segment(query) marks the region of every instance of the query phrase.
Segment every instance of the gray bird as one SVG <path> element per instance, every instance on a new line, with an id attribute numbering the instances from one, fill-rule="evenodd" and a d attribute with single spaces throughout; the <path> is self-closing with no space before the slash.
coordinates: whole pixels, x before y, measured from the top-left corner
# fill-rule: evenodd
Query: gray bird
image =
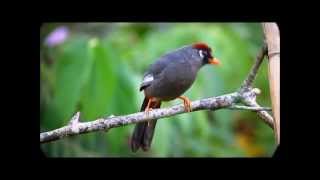
<path id="1" fill-rule="evenodd" d="M 162 101 L 169 101 L 177 98 L 182 99 L 184 103 L 185 111 L 189 112 L 191 111 L 190 100 L 186 97 L 181 95 L 190 88 L 193 83 L 200 68 L 207 64 L 220 64 L 219 60 L 213 57 L 211 48 L 206 43 L 196 43 L 175 50 L 165 54 L 158 59 L 155 63 L 151 65 L 144 75 L 142 82 L 140 86 L 140 91 L 144 91 L 145 97 L 140 111 L 145 111 L 146 113 L 152 109 L 160 108 Z M 135 127 L 131 140 L 131 148 L 134 153 L 141 147 L 145 151 L 149 150 L 152 140 L 157 120 L 153 120 L 146 122 L 138 123 Z"/>

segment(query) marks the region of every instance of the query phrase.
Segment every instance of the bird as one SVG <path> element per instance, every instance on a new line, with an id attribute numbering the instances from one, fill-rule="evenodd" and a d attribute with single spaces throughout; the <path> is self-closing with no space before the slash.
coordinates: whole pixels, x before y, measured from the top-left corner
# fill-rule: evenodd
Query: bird
<path id="1" fill-rule="evenodd" d="M 157 59 L 154 63 L 150 65 L 146 72 L 144 73 L 142 82 L 141 82 L 139 90 L 144 92 L 144 99 L 140 111 L 147 113 L 155 109 L 160 108 L 162 101 L 170 101 L 178 98 L 179 99 L 183 100 L 185 112 L 191 112 L 191 102 L 188 97 L 182 95 L 192 86 L 192 85 L 196 78 L 197 74 L 201 67 L 208 64 L 219 65 L 220 61 L 213 56 L 212 50 L 205 42 L 196 42 L 171 51 L 166 53 Z M 136 152 L 140 147 L 144 151 L 148 151 L 151 145 L 157 121 L 155 118 L 146 122 L 141 122 L 136 124 L 131 137 L 131 148 L 132 152 Z"/>

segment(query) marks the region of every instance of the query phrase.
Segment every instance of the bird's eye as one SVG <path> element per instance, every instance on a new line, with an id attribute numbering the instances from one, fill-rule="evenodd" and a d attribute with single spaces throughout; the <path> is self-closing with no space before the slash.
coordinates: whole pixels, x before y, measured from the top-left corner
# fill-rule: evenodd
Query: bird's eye
<path id="1" fill-rule="evenodd" d="M 204 58 L 204 54 L 202 50 L 199 50 L 199 56 L 202 58 Z"/>

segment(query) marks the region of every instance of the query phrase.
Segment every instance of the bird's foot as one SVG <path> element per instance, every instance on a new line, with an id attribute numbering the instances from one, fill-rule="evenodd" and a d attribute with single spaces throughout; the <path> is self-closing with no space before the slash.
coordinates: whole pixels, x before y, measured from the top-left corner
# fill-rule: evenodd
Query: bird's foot
<path id="1" fill-rule="evenodd" d="M 152 108 L 149 108 L 144 111 L 145 112 L 147 116 L 149 116 L 149 112 L 153 110 Z M 150 121 L 148 121 L 148 128 L 150 125 Z"/>
<path id="2" fill-rule="evenodd" d="M 186 112 L 191 112 L 192 110 L 191 106 L 191 102 L 188 98 L 184 96 L 182 96 L 178 97 L 178 98 L 183 100 L 184 102 L 184 107 Z"/>
<path id="3" fill-rule="evenodd" d="M 153 110 L 154 109 L 147 107 L 149 108 L 146 108 L 145 112 L 146 116 L 149 116 L 149 112 Z M 147 126 L 150 126 L 150 121 L 147 121 Z"/>
<path id="4" fill-rule="evenodd" d="M 145 109 L 145 113 L 147 117 L 149 116 L 149 112 L 153 110 L 152 107 L 153 107 L 156 105 L 151 103 L 159 103 L 157 99 L 153 97 L 151 98 L 149 98 L 148 103 Z M 147 121 L 148 124 L 146 125 L 150 126 L 150 121 L 152 120 Z"/>
<path id="5" fill-rule="evenodd" d="M 148 117 L 149 113 L 149 112 L 153 110 L 152 108 L 146 108 L 145 113 Z"/>
<path id="6" fill-rule="evenodd" d="M 145 113 L 148 117 L 149 114 L 149 110 L 150 111 L 153 109 L 149 106 L 151 106 L 152 99 L 151 97 L 148 101 L 147 107 L 145 109 Z"/>

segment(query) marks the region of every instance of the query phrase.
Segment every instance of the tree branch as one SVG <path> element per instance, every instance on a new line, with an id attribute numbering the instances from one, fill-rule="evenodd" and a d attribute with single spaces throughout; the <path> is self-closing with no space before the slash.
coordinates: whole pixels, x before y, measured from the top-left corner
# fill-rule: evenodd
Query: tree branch
<path id="1" fill-rule="evenodd" d="M 271 111 L 273 110 L 269 107 L 260 107 L 244 106 L 237 105 L 233 105 L 229 107 L 226 109 L 237 110 L 243 110 L 258 111 Z"/>
<path id="2" fill-rule="evenodd" d="M 256 96 L 260 94 L 261 93 L 259 89 L 255 88 L 256 89 L 249 88 L 244 91 L 241 91 L 241 97 L 242 103 L 248 106 L 257 108 L 261 108 L 261 107 L 256 101 Z M 273 119 L 271 115 L 268 112 L 264 111 L 258 111 L 257 113 L 264 121 L 266 123 L 272 128 L 274 128 L 273 125 Z"/>
<path id="3" fill-rule="evenodd" d="M 267 52 L 267 48 L 266 44 L 264 44 L 257 56 L 256 58 L 256 62 L 255 63 L 252 67 L 250 71 L 250 72 L 247 77 L 244 81 L 240 88 L 241 89 L 247 88 L 252 86 L 252 84 L 257 74 L 259 68 L 263 60 L 263 59 Z"/>
<path id="4" fill-rule="evenodd" d="M 68 125 L 52 131 L 40 133 L 40 143 L 48 142 L 60 139 L 67 136 L 71 136 L 98 131 L 106 131 L 110 129 L 131 124 L 143 122 L 150 120 L 163 118 L 185 113 L 184 104 L 180 104 L 167 108 L 155 109 L 146 114 L 144 112 L 140 112 L 123 116 L 111 116 L 106 118 L 102 118 L 88 122 L 79 122 L 80 116 L 80 112 L 76 113 Z M 260 94 L 260 90 L 256 88 L 252 89 L 251 85 L 254 80 L 266 52 L 266 48 L 264 45 L 258 56 L 256 62 L 252 68 L 248 76 L 241 86 L 241 88 L 236 92 L 224 95 L 198 100 L 191 102 L 192 111 L 207 110 L 211 110 L 213 111 L 224 108 L 229 109 L 239 109 L 256 111 L 263 121 L 273 129 L 273 118 L 265 111 L 271 109 L 259 106 L 256 101 L 256 96 Z M 240 106 L 235 104 L 240 103 L 247 105 L 248 106 Z"/>
<path id="5" fill-rule="evenodd" d="M 254 91 L 249 91 L 247 90 L 252 88 L 252 84 L 256 76 L 262 62 L 264 58 L 268 51 L 267 44 L 264 43 L 263 46 L 257 56 L 256 59 L 255 63 L 252 67 L 247 77 L 244 81 L 239 90 L 239 92 L 242 96 L 242 103 L 248 106 L 256 108 L 261 108 L 261 107 L 256 101 L 256 96 L 260 94 L 261 93 L 259 89 L 254 89 Z M 272 128 L 274 128 L 274 122 L 273 118 L 268 112 L 264 111 L 257 111 L 257 113 L 264 121 L 267 124 Z"/>
<path id="6" fill-rule="evenodd" d="M 40 142 L 42 143 L 51 141 L 59 139 L 68 136 L 92 132 L 102 130 L 108 130 L 117 127 L 136 123 L 143 122 L 154 119 L 158 119 L 173 116 L 179 114 L 186 113 L 183 104 L 179 104 L 168 108 L 155 109 L 149 112 L 148 115 L 143 112 L 140 112 L 124 116 L 113 116 L 113 117 L 97 119 L 97 120 L 89 122 L 70 123 L 66 126 L 52 131 L 46 132 L 40 134 Z M 238 102 L 240 97 L 238 93 L 232 93 L 226 95 L 193 101 L 191 104 L 192 111 L 207 110 L 215 110 L 230 106 L 233 104 Z M 74 120 L 74 117 L 70 119 Z"/>

